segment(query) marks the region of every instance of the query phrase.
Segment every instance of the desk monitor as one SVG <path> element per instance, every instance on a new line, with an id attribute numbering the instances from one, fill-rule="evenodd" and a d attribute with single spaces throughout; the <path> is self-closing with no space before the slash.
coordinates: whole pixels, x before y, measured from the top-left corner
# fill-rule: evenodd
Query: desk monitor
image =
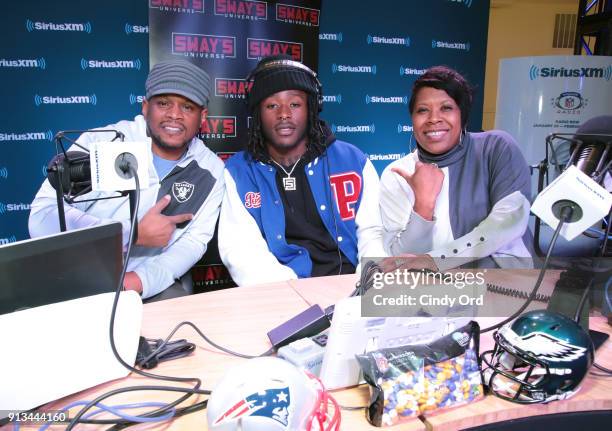
<path id="1" fill-rule="evenodd" d="M 122 268 L 122 225 L 117 222 L 98 226 L 74 230 L 43 237 L 21 241 L 0 246 L 0 272 L 2 279 L 0 291 L 0 315 L 25 309 L 113 291 L 117 288 Z"/>

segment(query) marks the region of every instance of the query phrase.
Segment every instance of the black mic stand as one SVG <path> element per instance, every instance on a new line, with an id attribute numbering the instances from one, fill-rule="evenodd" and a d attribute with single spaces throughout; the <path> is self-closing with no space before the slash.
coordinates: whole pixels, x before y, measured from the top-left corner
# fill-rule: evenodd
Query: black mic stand
<path id="1" fill-rule="evenodd" d="M 602 275 L 609 274 L 612 268 L 601 259 L 606 255 L 606 249 L 612 221 L 612 208 L 607 217 L 607 225 L 603 242 L 598 251 L 598 256 L 591 256 L 585 259 L 572 258 L 569 265 L 563 262 L 558 262 L 556 266 L 565 269 L 556 283 L 546 310 L 560 313 L 578 322 L 590 335 L 597 349 L 608 337 L 607 334 L 589 329 L 589 291 Z M 587 139 L 602 138 L 611 139 L 612 135 L 602 134 L 551 134 L 546 139 L 546 156 L 538 166 L 539 175 L 538 182 L 538 194 L 544 189 L 544 176 L 548 184 L 549 162 L 549 148 L 552 153 L 553 166 L 557 172 L 561 172 L 570 166 L 585 162 L 581 148 Z M 596 160 L 590 160 L 590 172 L 585 172 L 599 184 L 603 180 L 610 167 L 610 162 L 607 161 L 611 145 L 611 140 L 605 143 L 599 142 L 590 145 L 602 145 L 600 157 Z M 554 203 L 551 209 L 554 215 L 559 219 L 569 223 L 577 221 L 582 217 L 582 208 L 570 199 L 564 199 Z M 564 163 L 558 159 L 553 143 L 554 138 L 576 145 L 569 155 L 569 159 Z M 540 220 L 537 216 L 534 231 L 534 246 L 537 254 L 541 256 L 541 251 L 539 245 Z M 599 261 L 594 261 L 599 257 Z"/>
<path id="2" fill-rule="evenodd" d="M 88 180 L 76 182 L 72 181 L 71 174 L 71 168 L 75 162 L 83 162 L 89 153 L 88 149 L 79 144 L 67 135 L 80 135 L 84 133 L 114 133 L 115 137 L 110 141 L 112 142 L 118 139 L 123 142 L 125 137 L 122 132 L 112 129 L 94 129 L 90 130 L 78 130 L 60 131 L 55 135 L 54 140 L 56 147 L 56 156 L 53 161 L 47 169 L 48 177 L 50 173 L 56 176 L 58 180 L 55 188 L 60 230 L 62 232 L 66 231 L 66 225 L 64 205 L 64 200 L 69 203 L 82 202 L 88 202 L 125 197 L 127 194 L 129 199 L 130 219 L 135 219 L 136 221 L 132 231 L 134 240 L 138 237 L 137 222 L 137 218 L 133 217 L 136 210 L 136 191 L 116 191 L 120 195 L 101 198 L 76 200 L 78 197 L 91 191 L 91 176 Z M 64 146 L 63 139 L 67 140 L 72 144 L 80 148 L 86 152 L 85 156 L 78 156 L 71 159 Z M 65 180 L 69 190 L 65 190 L 64 182 Z"/>

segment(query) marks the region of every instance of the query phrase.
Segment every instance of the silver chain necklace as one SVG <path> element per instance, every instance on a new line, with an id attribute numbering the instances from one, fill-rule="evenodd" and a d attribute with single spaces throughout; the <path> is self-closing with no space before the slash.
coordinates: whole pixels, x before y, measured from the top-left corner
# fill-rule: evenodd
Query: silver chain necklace
<path id="1" fill-rule="evenodd" d="M 282 179 L 284 189 L 287 191 L 296 191 L 296 179 L 291 176 L 297 165 L 301 161 L 301 156 L 293 165 L 289 172 L 280 164 L 275 161 L 274 159 L 270 158 L 270 160 L 280 168 L 280 169 L 288 176 Z"/>

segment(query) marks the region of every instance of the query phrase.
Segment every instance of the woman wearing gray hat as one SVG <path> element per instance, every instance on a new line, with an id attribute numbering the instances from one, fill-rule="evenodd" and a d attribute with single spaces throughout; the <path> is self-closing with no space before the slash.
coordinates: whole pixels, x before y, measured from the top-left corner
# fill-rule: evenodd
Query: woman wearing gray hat
<path id="1" fill-rule="evenodd" d="M 171 60 L 157 63 L 151 70 L 145 84 L 145 99 L 142 105 L 142 114 L 129 121 L 122 121 L 101 128 L 122 132 L 126 141 L 150 141 L 151 161 L 148 168 L 149 176 L 148 187 L 141 190 L 139 212 L 138 237 L 130 259 L 123 287 L 141 292 L 143 297 L 155 300 L 186 294 L 177 281 L 202 257 L 213 234 L 224 189 L 222 161 L 195 136 L 206 117 L 210 88 L 210 78 L 204 70 L 186 60 Z M 129 206 L 127 197 L 66 205 L 66 225 L 69 230 L 91 226 L 111 221 L 120 221 L 124 227 L 123 238 L 126 247 L 129 233 Z M 32 238 L 59 232 L 59 226 L 55 192 L 47 179 L 32 202 L 29 228 Z M 109 141 L 115 137 L 115 132 L 105 133 L 83 133 L 76 142 L 86 149 L 92 142 Z M 91 192 L 83 196 L 80 200 L 106 197 L 114 194 L 102 192 Z"/>

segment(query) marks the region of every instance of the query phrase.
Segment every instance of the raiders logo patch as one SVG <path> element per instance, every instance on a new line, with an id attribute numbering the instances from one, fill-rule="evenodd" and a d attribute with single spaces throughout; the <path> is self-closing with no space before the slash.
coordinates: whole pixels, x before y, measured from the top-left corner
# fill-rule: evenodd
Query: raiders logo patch
<path id="1" fill-rule="evenodd" d="M 181 181 L 183 182 L 178 182 L 173 184 L 172 189 L 172 193 L 174 197 L 179 203 L 183 203 L 189 200 L 193 194 L 195 188 L 194 185 L 185 181 Z"/>

